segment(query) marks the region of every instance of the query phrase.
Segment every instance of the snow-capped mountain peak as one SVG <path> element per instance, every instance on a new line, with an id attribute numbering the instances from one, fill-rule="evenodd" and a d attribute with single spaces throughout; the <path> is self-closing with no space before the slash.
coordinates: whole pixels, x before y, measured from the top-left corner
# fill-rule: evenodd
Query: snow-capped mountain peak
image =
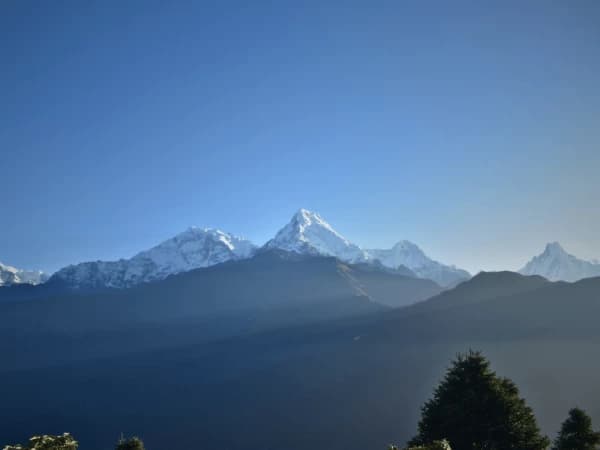
<path id="1" fill-rule="evenodd" d="M 330 224 L 325 221 L 318 213 L 310 211 L 301 207 L 295 214 L 292 219 L 300 229 L 303 233 L 304 230 L 312 225 L 323 227 L 338 237 L 346 241 L 346 239 L 344 238 L 332 228 Z"/>
<path id="2" fill-rule="evenodd" d="M 346 239 L 318 214 L 305 209 L 300 209 L 286 226 L 279 231 L 274 238 L 265 245 L 266 248 L 276 248 L 297 253 L 317 254 L 330 256 L 334 256 L 343 261 L 353 263 L 379 261 L 383 266 L 395 269 L 404 266 L 411 270 L 420 277 L 432 279 L 442 286 L 448 286 L 470 278 L 470 274 L 466 271 L 442 264 L 429 258 L 418 246 L 411 242 L 404 240 L 397 243 L 390 249 L 364 249 Z"/>
<path id="3" fill-rule="evenodd" d="M 148 250 L 142 251 L 131 258 L 114 261 L 103 261 L 87 262 L 66 267 L 58 271 L 52 278 L 60 280 L 76 288 L 86 288 L 109 287 L 119 288 L 132 286 L 140 283 L 163 279 L 170 275 L 195 269 L 210 266 L 231 260 L 235 260 L 247 258 L 253 255 L 257 247 L 249 241 L 217 229 L 191 227 L 186 230 Z"/>
<path id="4" fill-rule="evenodd" d="M 249 258 L 256 253 L 257 247 L 249 241 L 217 229 L 192 227 L 150 249 L 143 251 L 128 259 L 88 262 L 65 267 L 53 275 L 51 279 L 61 281 L 74 288 L 130 287 L 140 283 L 163 279 L 170 275 L 234 260 Z M 338 232 L 320 214 L 301 208 L 292 217 L 288 224 L 278 231 L 274 238 L 265 244 L 264 249 L 277 249 L 298 254 L 333 256 L 347 263 L 369 263 L 378 260 L 383 266 L 394 269 L 404 266 L 411 270 L 419 277 L 432 279 L 442 286 L 449 286 L 470 277 L 468 273 L 454 267 L 444 265 L 427 257 L 419 247 L 408 241 L 399 241 L 389 250 L 366 250 L 351 242 Z"/>
<path id="5" fill-rule="evenodd" d="M 547 256 L 568 256 L 568 254 L 560 244 L 560 243 L 555 241 L 555 242 L 548 243 L 545 248 L 543 254 Z"/>
<path id="6" fill-rule="evenodd" d="M 275 237 L 266 244 L 266 248 L 275 248 L 297 253 L 317 254 L 328 256 L 334 256 L 344 261 L 351 262 L 361 262 L 367 259 L 365 252 L 356 245 L 349 241 L 339 233 L 317 213 L 304 209 L 300 209 L 293 216 L 289 223 L 278 232 Z"/>
<path id="7" fill-rule="evenodd" d="M 600 276 L 600 264 L 590 261 L 580 259 L 569 253 L 557 242 L 547 243 L 543 252 L 530 260 L 519 272 L 524 275 L 540 275 L 552 281 L 560 281 L 558 280 L 573 282 L 583 278 Z"/>
<path id="8" fill-rule="evenodd" d="M 6 286 L 18 284 L 29 284 L 36 285 L 45 282 L 47 279 L 47 275 L 40 271 L 31 271 L 20 269 L 0 263 L 0 286 Z"/>
<path id="9" fill-rule="evenodd" d="M 452 266 L 445 265 L 429 258 L 416 244 L 406 240 L 398 241 L 391 249 L 370 249 L 366 250 L 368 256 L 372 259 L 379 260 L 384 266 L 394 268 L 402 266 L 407 267 L 420 277 L 431 279 L 442 286 L 448 286 L 453 285 L 470 278 L 470 273 Z"/>

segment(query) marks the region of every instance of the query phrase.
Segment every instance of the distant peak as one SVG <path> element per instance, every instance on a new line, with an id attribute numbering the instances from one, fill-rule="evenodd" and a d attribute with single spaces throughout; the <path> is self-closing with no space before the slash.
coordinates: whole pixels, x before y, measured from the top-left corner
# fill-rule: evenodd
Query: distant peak
<path id="1" fill-rule="evenodd" d="M 212 232 L 213 231 L 217 231 L 219 230 L 214 230 L 211 228 L 194 226 L 190 226 L 184 233 L 197 233 L 195 234 L 205 233 L 207 234 Z"/>
<path id="2" fill-rule="evenodd" d="M 364 251 L 341 235 L 316 212 L 301 207 L 292 217 L 289 223 L 277 232 L 274 238 L 265 244 L 266 248 L 278 248 L 287 251 L 305 254 L 318 254 L 324 256 L 334 256 L 343 261 L 350 262 L 362 261 L 366 259 L 366 255 Z"/>
<path id="3" fill-rule="evenodd" d="M 310 223 L 313 221 L 319 221 L 324 222 L 323 218 L 317 213 L 304 208 L 300 208 L 292 218 L 296 220 L 303 223 Z"/>
<path id="4" fill-rule="evenodd" d="M 600 267 L 592 262 L 578 258 L 564 249 L 558 242 L 549 242 L 542 253 L 532 258 L 519 272 L 526 275 L 540 275 L 552 281 L 564 281 L 573 282 L 585 278 L 600 276 Z"/>
<path id="5" fill-rule="evenodd" d="M 421 251 L 421 249 L 415 244 L 407 240 L 401 240 L 396 243 L 393 247 L 393 249 L 416 250 Z"/>
<path id="6" fill-rule="evenodd" d="M 304 208 L 300 208 L 296 213 L 296 216 L 300 217 L 309 216 L 315 213 L 309 210 Z"/>
<path id="7" fill-rule="evenodd" d="M 305 228 L 314 225 L 324 228 L 337 235 L 339 234 L 332 228 L 330 224 L 317 213 L 303 208 L 301 208 L 293 215 L 291 223 L 296 224 L 300 229 L 300 231 L 304 231 Z"/>
<path id="8" fill-rule="evenodd" d="M 546 245 L 545 250 L 546 253 L 566 253 L 564 249 L 560 244 L 561 243 L 554 241 L 556 242 L 551 242 Z"/>

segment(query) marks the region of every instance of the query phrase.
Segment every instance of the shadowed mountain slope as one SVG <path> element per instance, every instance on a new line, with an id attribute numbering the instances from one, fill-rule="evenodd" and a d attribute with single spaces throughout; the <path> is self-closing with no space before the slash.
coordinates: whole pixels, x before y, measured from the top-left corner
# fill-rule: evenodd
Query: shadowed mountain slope
<path id="1" fill-rule="evenodd" d="M 274 250 L 260 252 L 253 258 L 225 263 L 172 276 L 164 280 L 127 289 L 105 290 L 88 294 L 63 293 L 28 301 L 6 301 L 0 305 L 0 320 L 4 327 L 23 331 L 87 331 L 115 328 L 145 323 L 158 323 L 166 321 L 233 314 L 277 312 L 284 323 L 326 319 L 379 311 L 384 308 L 408 305 L 425 299 L 440 292 L 441 288 L 431 281 L 406 276 L 401 272 L 373 267 L 347 265 L 332 257 L 308 256 Z M 286 319 L 282 311 L 292 307 L 294 312 Z"/>
<path id="2" fill-rule="evenodd" d="M 533 408 L 545 433 L 552 435 L 574 403 L 586 409 L 596 421 L 600 419 L 599 361 L 595 356 L 600 337 L 597 319 L 600 313 L 600 277 L 573 283 L 549 283 L 541 279 L 501 273 L 482 275 L 437 298 L 446 298 L 446 306 L 403 315 L 409 308 L 291 327 L 211 342 L 190 339 L 173 349 L 152 349 L 85 361 L 64 361 L 56 367 L 0 371 L 0 393 L 3 399 L 3 437 L 6 442 L 24 440 L 34 428 L 49 432 L 72 431 L 88 449 L 99 450 L 111 445 L 112 436 L 121 432 L 141 434 L 149 447 L 166 449 L 172 441 L 195 448 L 201 440 L 203 448 L 233 448 L 345 449 L 384 448 L 388 441 L 403 443 L 414 434 L 420 406 L 430 395 L 454 353 L 471 348 L 482 349 L 500 375 L 512 378 Z M 122 343 L 135 336 L 150 337 L 157 333 L 167 336 L 168 329 L 162 326 L 152 330 L 134 330 L 119 336 Z M 197 326 L 181 322 L 177 332 Z M 90 337 L 87 348 L 92 348 L 97 338 Z M 43 347 L 46 342 L 39 340 L 36 346 Z"/>

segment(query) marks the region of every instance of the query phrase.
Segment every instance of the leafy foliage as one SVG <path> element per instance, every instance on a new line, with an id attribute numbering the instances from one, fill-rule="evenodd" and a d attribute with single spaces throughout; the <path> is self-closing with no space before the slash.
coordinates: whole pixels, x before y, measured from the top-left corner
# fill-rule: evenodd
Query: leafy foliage
<path id="1" fill-rule="evenodd" d="M 593 431 L 591 418 L 582 410 L 578 408 L 574 408 L 569 411 L 569 417 L 563 423 L 558 436 L 554 444 L 554 450 L 596 450 L 600 444 L 600 433 Z"/>
<path id="2" fill-rule="evenodd" d="M 40 435 L 31 437 L 27 445 L 20 445 L 22 444 L 4 446 L 4 450 L 77 450 L 78 446 L 78 442 L 68 433 L 64 433 L 63 435 L 54 436 L 50 435 Z"/>
<path id="3" fill-rule="evenodd" d="M 519 392 L 515 384 L 509 379 L 498 377 L 490 368 L 490 364 L 481 353 L 471 351 L 464 355 L 459 355 L 447 372 L 442 382 L 436 389 L 433 398 L 422 407 L 422 417 L 418 426 L 418 434 L 408 445 L 417 447 L 436 440 L 447 439 L 454 450 L 471 450 L 475 449 L 498 450 L 542 450 L 548 447 L 550 441 L 541 434 L 532 411 L 519 396 Z"/>
<path id="4" fill-rule="evenodd" d="M 121 438 L 118 442 L 115 450 L 145 450 L 144 445 L 142 440 L 137 437 L 133 437 L 127 439 Z"/>

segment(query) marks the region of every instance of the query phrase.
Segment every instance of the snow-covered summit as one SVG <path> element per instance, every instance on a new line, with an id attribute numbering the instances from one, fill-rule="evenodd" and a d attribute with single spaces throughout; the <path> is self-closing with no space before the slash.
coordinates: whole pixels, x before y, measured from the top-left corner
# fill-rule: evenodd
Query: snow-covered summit
<path id="1" fill-rule="evenodd" d="M 417 245 L 407 240 L 398 241 L 391 249 L 371 249 L 367 251 L 372 258 L 377 259 L 385 265 L 389 267 L 396 267 L 402 265 L 409 267 L 419 267 L 427 264 L 431 261 Z"/>
<path id="2" fill-rule="evenodd" d="M 393 268 L 403 266 L 407 267 L 420 277 L 430 279 L 442 286 L 448 286 L 457 284 L 459 282 L 469 279 L 470 275 L 467 271 L 443 264 L 430 258 L 415 244 L 406 240 L 402 240 L 397 243 L 390 249 L 372 249 L 366 250 L 369 257 L 380 261 L 383 265 Z"/>
<path id="3" fill-rule="evenodd" d="M 116 261 L 104 261 L 86 262 L 66 267 L 53 274 L 52 279 L 60 280 L 75 288 L 87 288 L 110 287 L 119 288 L 132 286 L 140 283 L 163 279 L 170 275 L 195 269 L 210 266 L 231 260 L 243 259 L 252 256 L 256 250 L 256 246 L 247 240 L 216 229 L 192 227 L 152 248 L 141 252 L 129 259 L 123 259 Z"/>
<path id="4" fill-rule="evenodd" d="M 337 257 L 341 260 L 350 263 L 379 261 L 383 266 L 395 269 L 404 266 L 416 273 L 418 277 L 431 279 L 443 286 L 448 286 L 470 278 L 470 274 L 466 271 L 442 264 L 429 258 L 418 246 L 408 241 L 400 241 L 392 249 L 364 249 L 346 239 L 318 214 L 301 208 L 286 226 L 279 231 L 276 236 L 265 245 L 266 248 L 276 248 L 297 253 L 317 254 Z"/>
<path id="5" fill-rule="evenodd" d="M 278 232 L 275 237 L 265 244 L 266 249 L 281 249 L 290 252 L 334 256 L 346 262 L 362 262 L 368 259 L 364 251 L 349 241 L 335 230 L 317 213 L 300 208 L 293 216 L 289 223 Z"/>
<path id="6" fill-rule="evenodd" d="M 40 271 L 31 271 L 20 269 L 0 263 L 0 286 L 6 286 L 18 284 L 28 284 L 35 285 L 43 283 L 47 280 L 47 275 Z"/>
<path id="7" fill-rule="evenodd" d="M 583 278 L 600 276 L 600 264 L 593 262 L 580 259 L 565 251 L 561 245 L 557 242 L 553 242 L 547 244 L 543 252 L 530 260 L 519 272 L 524 275 L 540 275 L 552 281 L 560 281 L 558 280 L 573 282 Z"/>
<path id="8" fill-rule="evenodd" d="M 129 287 L 140 283 L 163 279 L 170 275 L 195 269 L 215 265 L 226 261 L 250 258 L 256 253 L 257 247 L 249 241 L 216 229 L 204 228 L 191 228 L 148 250 L 140 252 L 131 258 L 114 261 L 97 261 L 80 263 L 63 268 L 52 276 L 52 281 L 62 282 L 73 288 Z M 288 223 L 262 248 L 267 249 L 277 249 L 298 254 L 333 256 L 347 263 L 380 263 L 385 267 L 395 269 L 406 267 L 420 277 L 431 279 L 443 286 L 449 286 L 470 277 L 469 273 L 451 266 L 447 266 L 431 259 L 416 245 L 408 241 L 400 241 L 392 249 L 378 250 L 366 250 L 351 242 L 338 232 L 318 214 L 305 209 L 299 209 Z"/>

